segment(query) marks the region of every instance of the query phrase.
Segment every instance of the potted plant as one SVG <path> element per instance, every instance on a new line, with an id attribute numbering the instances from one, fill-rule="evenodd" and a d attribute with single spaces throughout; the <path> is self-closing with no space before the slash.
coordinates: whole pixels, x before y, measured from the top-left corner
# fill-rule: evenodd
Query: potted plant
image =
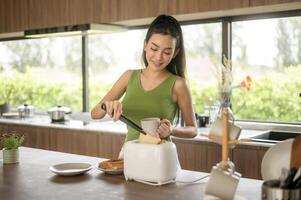
<path id="1" fill-rule="evenodd" d="M 10 110 L 10 103 L 13 97 L 13 96 L 15 89 L 15 85 L 13 80 L 9 78 L 5 77 L 1 77 L 0 86 L 0 114 L 7 112 Z"/>
<path id="2" fill-rule="evenodd" d="M 4 134 L 0 137 L 0 141 L 3 148 L 2 150 L 3 152 L 3 162 L 4 164 L 17 163 L 19 162 L 19 145 L 20 147 L 24 140 L 24 135 L 20 135 L 15 133 L 10 133 L 12 134 Z"/>

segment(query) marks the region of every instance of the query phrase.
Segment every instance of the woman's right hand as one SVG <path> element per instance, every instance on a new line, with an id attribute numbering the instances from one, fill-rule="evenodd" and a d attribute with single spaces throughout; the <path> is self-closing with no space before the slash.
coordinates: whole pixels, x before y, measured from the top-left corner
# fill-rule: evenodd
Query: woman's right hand
<path id="1" fill-rule="evenodd" d="M 106 106 L 106 113 L 115 121 L 119 120 L 120 116 L 122 113 L 122 105 L 119 101 L 115 100 L 116 101 L 105 101 L 104 103 Z"/>

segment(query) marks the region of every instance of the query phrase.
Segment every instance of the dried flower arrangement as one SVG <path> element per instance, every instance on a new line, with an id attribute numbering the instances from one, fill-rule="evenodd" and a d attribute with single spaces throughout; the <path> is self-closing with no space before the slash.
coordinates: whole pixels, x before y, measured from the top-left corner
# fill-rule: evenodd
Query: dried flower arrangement
<path id="1" fill-rule="evenodd" d="M 222 65 L 215 65 L 217 70 L 218 80 L 218 87 L 220 95 L 220 103 L 222 107 L 228 107 L 230 106 L 230 102 L 232 91 L 233 89 L 238 88 L 243 88 L 247 90 L 251 90 L 251 87 L 252 79 L 250 76 L 246 76 L 243 81 L 242 80 L 240 84 L 233 85 L 232 65 L 232 64 L 231 60 L 228 60 L 224 54 L 222 60 Z"/>

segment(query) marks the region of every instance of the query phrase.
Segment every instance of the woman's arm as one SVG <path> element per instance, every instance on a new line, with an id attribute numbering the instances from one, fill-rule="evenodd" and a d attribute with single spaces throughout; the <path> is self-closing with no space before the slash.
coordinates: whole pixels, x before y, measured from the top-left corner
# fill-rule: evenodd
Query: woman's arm
<path id="1" fill-rule="evenodd" d="M 127 71 L 123 73 L 110 90 L 101 100 L 91 111 L 91 115 L 92 119 L 100 119 L 104 117 L 106 113 L 109 113 L 111 117 L 116 116 L 116 112 L 122 112 L 120 106 L 121 105 L 118 101 L 122 95 L 123 95 L 126 90 L 128 82 L 132 73 L 132 70 L 127 70 Z M 103 103 L 106 102 L 107 106 L 107 112 L 105 111 L 101 108 L 101 104 Z M 119 107 L 119 110 L 115 108 Z"/>
<path id="2" fill-rule="evenodd" d="M 191 93 L 184 78 L 178 78 L 175 83 L 173 90 L 173 98 L 177 103 L 184 119 L 185 125 L 185 127 L 176 127 L 172 129 L 171 135 L 178 137 L 190 138 L 194 137 L 198 134 L 195 116 L 193 109 Z"/>

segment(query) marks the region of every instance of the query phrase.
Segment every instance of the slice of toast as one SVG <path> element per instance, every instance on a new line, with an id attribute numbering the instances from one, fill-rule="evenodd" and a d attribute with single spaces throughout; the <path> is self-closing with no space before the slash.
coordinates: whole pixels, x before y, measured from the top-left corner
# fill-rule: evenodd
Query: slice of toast
<path id="1" fill-rule="evenodd" d="M 153 144 L 158 144 L 162 143 L 160 138 L 159 137 L 155 137 L 149 134 L 147 134 L 145 135 L 140 133 L 139 140 L 140 143 Z"/>
<path id="2" fill-rule="evenodd" d="M 123 159 L 111 159 L 109 160 L 103 161 L 99 163 L 99 167 L 103 169 L 110 169 L 114 170 L 123 169 Z"/>

